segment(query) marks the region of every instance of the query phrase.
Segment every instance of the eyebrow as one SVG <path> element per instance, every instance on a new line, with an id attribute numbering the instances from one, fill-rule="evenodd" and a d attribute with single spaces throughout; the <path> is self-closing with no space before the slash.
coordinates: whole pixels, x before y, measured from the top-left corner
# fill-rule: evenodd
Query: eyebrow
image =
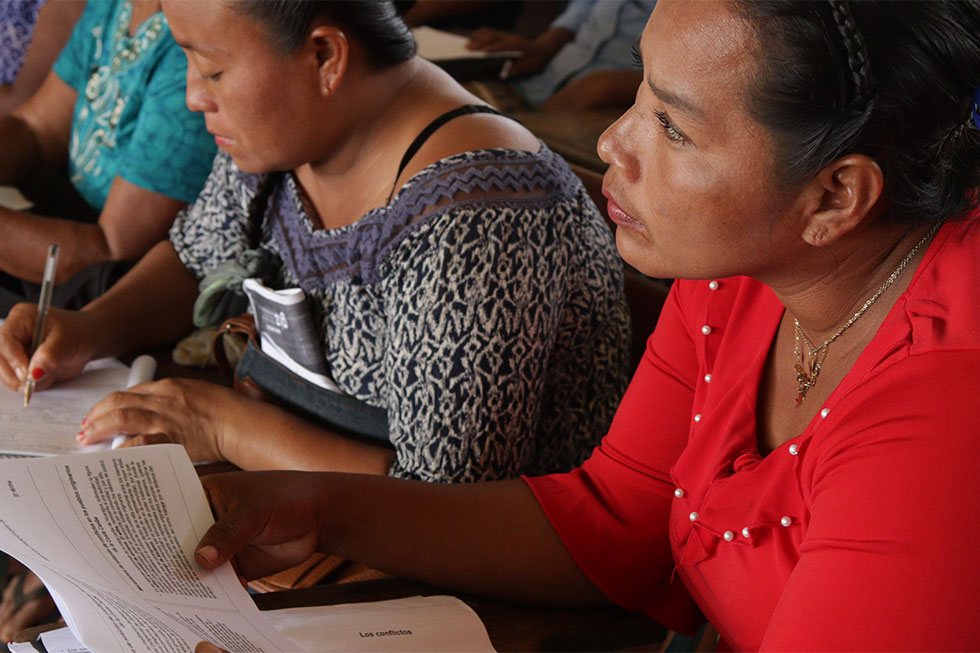
<path id="1" fill-rule="evenodd" d="M 647 77 L 646 82 L 651 91 L 663 102 L 676 108 L 698 119 L 703 120 L 706 116 L 706 112 L 691 101 L 675 93 L 659 87 L 651 80 Z"/>
<path id="2" fill-rule="evenodd" d="M 223 53 L 221 50 L 188 42 L 175 39 L 173 40 L 180 48 L 186 51 L 198 53 L 207 57 Z"/>

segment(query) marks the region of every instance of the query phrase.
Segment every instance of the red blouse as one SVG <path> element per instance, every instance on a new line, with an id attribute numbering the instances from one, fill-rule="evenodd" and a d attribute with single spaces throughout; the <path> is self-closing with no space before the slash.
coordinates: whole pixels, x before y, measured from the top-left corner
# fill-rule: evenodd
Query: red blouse
<path id="1" fill-rule="evenodd" d="M 943 227 L 930 246 L 913 279 L 854 366 L 802 433 L 764 457 L 757 448 L 756 399 L 766 357 L 784 308 L 768 287 L 747 278 L 676 284 L 607 436 L 582 468 L 568 474 L 527 479 L 550 520 L 584 573 L 615 602 L 643 612 L 678 631 L 689 632 L 700 618 L 698 608 L 718 630 L 725 645 L 738 649 L 813 650 L 848 649 L 978 649 L 980 638 L 980 418 L 980 213 Z"/>

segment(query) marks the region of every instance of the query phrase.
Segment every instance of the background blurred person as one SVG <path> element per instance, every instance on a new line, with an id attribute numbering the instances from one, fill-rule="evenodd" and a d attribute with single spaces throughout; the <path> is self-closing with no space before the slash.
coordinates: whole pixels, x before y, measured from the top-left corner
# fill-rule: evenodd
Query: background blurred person
<path id="1" fill-rule="evenodd" d="M 0 207 L 0 315 L 5 315 L 16 302 L 37 298 L 48 244 L 57 243 L 61 246 L 54 305 L 80 307 L 103 292 L 132 262 L 165 237 L 177 211 L 196 197 L 209 171 L 215 148 L 201 117 L 190 112 L 184 104 L 186 59 L 174 43 L 157 0 L 89 2 L 65 48 L 37 93 L 0 121 L 0 184 L 21 186 L 36 203 L 34 212 L 16 212 Z M 64 199 L 69 193 L 78 201 Z"/>
<path id="2" fill-rule="evenodd" d="M 547 111 L 582 110 L 606 106 L 626 107 L 631 103 L 641 76 L 635 65 L 633 49 L 646 21 L 656 4 L 656 0 L 571 0 L 565 10 L 551 25 L 549 29 L 533 39 L 489 28 L 478 29 L 471 36 L 467 47 L 477 50 L 494 51 L 518 51 L 524 54 L 506 69 L 515 89 L 531 106 Z"/>

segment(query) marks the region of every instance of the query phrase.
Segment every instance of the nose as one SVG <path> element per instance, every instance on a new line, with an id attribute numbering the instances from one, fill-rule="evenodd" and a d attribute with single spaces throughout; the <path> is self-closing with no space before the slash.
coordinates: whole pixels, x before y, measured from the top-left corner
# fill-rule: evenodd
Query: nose
<path id="1" fill-rule="evenodd" d="M 639 163 L 636 154 L 636 135 L 633 126 L 635 122 L 634 109 L 631 107 L 601 134 L 597 143 L 597 152 L 601 160 L 610 165 L 611 168 L 616 168 L 618 173 L 623 180 L 636 181 L 639 175 Z"/>
<path id="2" fill-rule="evenodd" d="M 207 91 L 199 74 L 192 70 L 192 66 L 188 65 L 186 77 L 186 104 L 189 110 L 196 112 L 212 112 L 216 110 L 216 106 L 213 99 Z"/>

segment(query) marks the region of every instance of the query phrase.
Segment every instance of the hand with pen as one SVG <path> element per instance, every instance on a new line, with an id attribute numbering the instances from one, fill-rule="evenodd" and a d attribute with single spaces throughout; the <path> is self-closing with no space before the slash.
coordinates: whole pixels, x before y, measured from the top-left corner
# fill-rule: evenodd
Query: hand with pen
<path id="1" fill-rule="evenodd" d="M 0 382 L 12 390 L 23 392 L 28 377 L 35 382 L 35 391 L 43 390 L 56 382 L 69 379 L 78 375 L 86 363 L 95 357 L 97 336 L 101 328 L 88 313 L 52 308 L 48 311 L 44 324 L 43 335 L 34 352 L 30 353 L 38 319 L 38 305 L 23 303 L 13 307 L 0 328 Z"/>

